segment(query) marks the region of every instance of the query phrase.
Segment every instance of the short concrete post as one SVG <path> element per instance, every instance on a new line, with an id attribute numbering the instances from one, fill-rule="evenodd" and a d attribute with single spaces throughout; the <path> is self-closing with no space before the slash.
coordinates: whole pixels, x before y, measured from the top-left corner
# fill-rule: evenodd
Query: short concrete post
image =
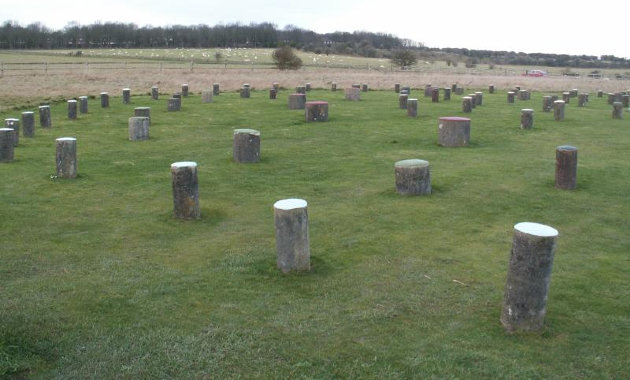
<path id="1" fill-rule="evenodd" d="M 349 88 L 345 88 L 345 99 L 351 101 L 360 101 L 360 88 L 351 87 Z"/>
<path id="2" fill-rule="evenodd" d="M 475 104 L 476 106 L 480 106 L 483 105 L 483 93 L 481 92 L 475 92 Z"/>
<path id="3" fill-rule="evenodd" d="M 551 96 L 543 96 L 543 101 L 542 108 L 543 112 L 549 112 L 551 111 L 553 107 L 552 98 Z"/>
<path id="4" fill-rule="evenodd" d="M 311 83 L 305 83 L 305 91 L 311 91 Z"/>
<path id="5" fill-rule="evenodd" d="M 419 159 L 407 159 L 395 163 L 395 181 L 397 193 L 403 195 L 430 195 L 432 190 L 431 186 L 430 169 L 429 162 Z"/>
<path id="6" fill-rule="evenodd" d="M 570 92 L 563 92 L 562 95 L 562 99 L 567 105 L 568 103 L 569 105 L 571 96 L 570 97 Z"/>
<path id="7" fill-rule="evenodd" d="M 213 101 L 213 92 L 211 89 L 207 89 L 202 91 L 202 103 L 212 103 Z"/>
<path id="8" fill-rule="evenodd" d="M 449 147 L 457 147 L 466 146 L 469 144 L 470 136 L 470 119 L 461 117 L 440 117 L 438 127 L 438 145 Z"/>
<path id="9" fill-rule="evenodd" d="M 411 87 L 409 86 L 404 86 L 401 88 L 401 92 L 406 91 L 407 94 L 410 95 L 411 95 Z"/>
<path id="10" fill-rule="evenodd" d="M 151 122 L 151 114 L 150 116 L 151 107 L 135 107 L 134 110 L 134 116 L 139 117 L 145 117 L 149 118 L 149 125 Z"/>
<path id="11" fill-rule="evenodd" d="M 220 93 L 220 84 L 218 83 L 213 83 L 213 95 L 218 96 Z"/>
<path id="12" fill-rule="evenodd" d="M 278 82 L 273 82 L 272 84 L 272 88 L 275 89 L 276 93 L 277 94 L 280 90 L 280 86 Z"/>
<path id="13" fill-rule="evenodd" d="M 77 142 L 76 138 L 68 137 L 56 138 L 56 173 L 59 178 L 77 178 Z"/>
<path id="14" fill-rule="evenodd" d="M 507 102 L 510 103 L 514 103 L 515 97 L 515 92 L 511 91 L 507 93 Z"/>
<path id="15" fill-rule="evenodd" d="M 577 169 L 578 149 L 573 146 L 565 145 L 556 147 L 556 159 L 555 182 L 555 187 L 560 189 L 571 190 L 575 189 L 577 184 Z"/>
<path id="16" fill-rule="evenodd" d="M 351 87 L 356 88 L 360 90 L 360 86 L 361 88 L 360 84 L 356 83 L 353 83 L 351 86 Z"/>
<path id="17" fill-rule="evenodd" d="M 598 90 L 597 95 L 597 97 L 601 98 L 602 96 L 603 98 L 603 92 L 602 90 Z"/>
<path id="18" fill-rule="evenodd" d="M 293 94 L 288 95 L 288 109 L 292 110 L 303 109 L 305 108 L 306 99 L 306 95 L 301 93 L 297 93 Z"/>
<path id="19" fill-rule="evenodd" d="M 408 98 L 406 103 L 407 107 L 407 115 L 408 117 L 417 118 L 418 114 L 418 99 L 413 98 L 411 99 Z"/>
<path id="20" fill-rule="evenodd" d="M 34 137 L 34 112 L 30 111 L 24 111 L 26 112 L 22 112 L 21 117 L 23 132 L 23 136 L 31 138 Z"/>
<path id="21" fill-rule="evenodd" d="M 277 90 L 273 87 L 269 89 L 269 99 L 275 100 L 277 97 Z"/>
<path id="22" fill-rule="evenodd" d="M 306 94 L 306 86 L 296 86 L 296 93 L 301 94 Z"/>
<path id="23" fill-rule="evenodd" d="M 309 227 L 307 203 L 304 199 L 284 199 L 277 201 L 274 205 L 274 214 L 275 230 L 277 253 L 277 266 L 284 274 L 293 271 L 310 271 L 310 254 Z"/>
<path id="24" fill-rule="evenodd" d="M 630 107 L 630 94 L 624 94 L 622 97 L 622 103 L 624 108 L 626 108 Z"/>
<path id="25" fill-rule="evenodd" d="M 534 110 L 532 109 L 522 109 L 521 112 L 521 129 L 531 129 L 533 126 L 533 116 Z"/>
<path id="26" fill-rule="evenodd" d="M 14 134 L 13 136 L 14 140 L 14 146 L 18 146 L 19 142 L 20 126 L 20 120 L 15 118 L 8 118 L 4 120 L 4 127 L 13 129 L 15 133 Z"/>
<path id="27" fill-rule="evenodd" d="M 250 85 L 248 84 L 244 84 L 241 89 L 240 92 L 240 97 L 243 98 L 250 98 Z"/>
<path id="28" fill-rule="evenodd" d="M 450 101 L 451 99 L 451 89 L 449 88 L 444 88 L 443 91 L 444 91 L 443 98 L 444 101 Z"/>
<path id="29" fill-rule="evenodd" d="M 488 90 L 488 91 L 490 94 L 494 94 L 495 90 L 495 86 L 492 84 L 490 84 Z"/>
<path id="30" fill-rule="evenodd" d="M 432 95 L 432 85 L 430 84 L 425 84 L 424 92 L 424 96 L 427 97 L 431 97 Z"/>
<path id="31" fill-rule="evenodd" d="M 14 157 L 14 143 L 15 137 L 14 139 L 15 130 L 12 128 L 0 128 L 0 162 L 8 162 L 13 161 Z"/>
<path id="32" fill-rule="evenodd" d="M 616 95 L 613 93 L 608 93 L 607 96 L 607 100 L 608 104 L 612 105 L 615 100 Z"/>
<path id="33" fill-rule="evenodd" d="M 500 320 L 507 332 L 534 332 L 542 330 L 546 313 L 546 303 L 549 288 L 558 231 L 551 227 L 536 223 L 524 222 L 515 225 L 506 282 L 503 305 Z"/>
<path id="34" fill-rule="evenodd" d="M 49 105 L 38 106 L 39 116 L 40 126 L 43 128 L 50 128 L 52 125 L 51 114 Z"/>
<path id="35" fill-rule="evenodd" d="M 159 98 L 159 90 L 158 86 L 153 86 L 151 89 L 151 95 L 153 100 L 158 100 Z"/>
<path id="36" fill-rule="evenodd" d="M 457 89 L 458 87 L 456 83 L 452 83 L 451 87 L 451 91 L 456 94 L 457 94 Z"/>
<path id="37" fill-rule="evenodd" d="M 577 89 L 573 89 L 569 91 L 571 99 L 572 98 L 577 97 L 578 95 L 579 90 Z"/>
<path id="38" fill-rule="evenodd" d="M 464 91 L 464 88 L 462 87 L 457 87 L 455 90 L 455 94 L 458 95 L 463 95 Z"/>
<path id="39" fill-rule="evenodd" d="M 168 99 L 167 107 L 167 111 L 172 112 L 181 110 L 181 98 L 178 98 L 175 97 Z"/>
<path id="40" fill-rule="evenodd" d="M 565 116 L 565 102 L 562 100 L 556 100 L 554 103 L 554 119 L 557 121 L 563 121 Z"/>
<path id="41" fill-rule="evenodd" d="M 395 83 L 394 88 L 395 93 L 400 93 L 401 87 L 400 83 Z"/>
<path id="42" fill-rule="evenodd" d="M 80 96 L 78 99 L 79 111 L 81 114 L 85 114 L 88 113 L 88 97 L 86 96 Z"/>
<path id="43" fill-rule="evenodd" d="M 100 92 L 101 107 L 104 108 L 108 108 L 109 106 L 109 96 L 107 92 L 102 92 L 101 94 Z"/>
<path id="44" fill-rule="evenodd" d="M 402 109 L 407 109 L 408 105 L 407 106 L 408 100 L 408 96 L 410 95 L 403 93 L 402 92 L 399 96 L 399 108 Z"/>
<path id="45" fill-rule="evenodd" d="M 467 96 L 471 98 L 471 103 L 472 109 L 475 109 L 477 104 L 477 98 L 476 94 L 472 93 Z"/>
<path id="46" fill-rule="evenodd" d="M 150 122 L 148 117 L 130 117 L 128 121 L 128 126 L 129 140 L 134 141 L 149 140 L 149 130 Z"/>
<path id="47" fill-rule="evenodd" d="M 199 219 L 201 215 L 199 203 L 199 196 L 197 170 L 197 162 L 176 162 L 171 165 L 170 169 L 172 178 L 172 184 L 174 211 L 174 217 L 180 219 Z"/>
<path id="48" fill-rule="evenodd" d="M 67 101 L 67 113 L 68 119 L 69 119 L 73 120 L 77 118 L 77 100 L 73 99 Z"/>
<path id="49" fill-rule="evenodd" d="M 623 117 L 623 103 L 621 102 L 614 102 L 613 105 L 612 118 L 615 119 L 622 119 Z"/>
<path id="50" fill-rule="evenodd" d="M 122 100 L 123 104 L 130 104 L 131 102 L 131 89 L 129 88 L 123 88 L 122 91 Z"/>
<path id="51" fill-rule="evenodd" d="M 336 82 L 332 82 L 331 85 L 331 90 L 332 92 L 336 92 L 337 90 L 337 84 Z"/>
<path id="52" fill-rule="evenodd" d="M 238 163 L 255 163 L 260 162 L 260 132 L 253 129 L 235 129 L 233 132 L 233 160 Z"/>
<path id="53" fill-rule="evenodd" d="M 431 89 L 431 94 L 432 102 L 434 103 L 438 103 L 439 101 L 439 88 L 436 87 Z"/>
<path id="54" fill-rule="evenodd" d="M 324 122 L 328 121 L 328 102 L 322 101 L 310 101 L 305 103 L 305 118 L 306 122 Z"/>
<path id="55" fill-rule="evenodd" d="M 583 93 L 580 93 L 578 97 L 578 107 L 583 107 L 586 105 L 587 99 L 587 94 Z"/>
<path id="56" fill-rule="evenodd" d="M 553 109 L 553 103 L 554 105 L 555 101 L 559 100 L 559 96 L 557 95 L 551 95 L 551 104 Z"/>
<path id="57" fill-rule="evenodd" d="M 189 85 L 187 84 L 182 84 L 181 89 L 181 93 L 183 97 L 188 97 L 189 93 Z"/>
<path id="58" fill-rule="evenodd" d="M 361 84 L 361 91 L 364 92 L 368 92 L 368 84 Z"/>
<path id="59" fill-rule="evenodd" d="M 528 91 L 526 90 L 519 90 L 518 93 L 518 99 L 521 100 L 527 100 L 528 98 Z"/>
<path id="60" fill-rule="evenodd" d="M 462 98 L 462 112 L 467 113 L 473 112 L 472 111 L 472 97 L 468 96 L 466 96 Z"/>

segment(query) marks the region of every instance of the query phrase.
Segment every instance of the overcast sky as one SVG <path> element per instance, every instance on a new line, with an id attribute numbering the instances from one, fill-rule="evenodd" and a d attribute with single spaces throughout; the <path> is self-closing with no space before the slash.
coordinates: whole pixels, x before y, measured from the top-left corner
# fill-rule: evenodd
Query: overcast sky
<path id="1" fill-rule="evenodd" d="M 73 20 L 81 24 L 113 21 L 157 26 L 231 23 L 270 22 L 281 28 L 288 24 L 322 33 L 338 31 L 358 31 L 383 32 L 420 42 L 430 47 L 454 47 L 474 49 L 501 50 L 531 53 L 537 52 L 582 55 L 612 55 L 630 58 L 630 41 L 628 37 L 628 21 L 630 17 L 630 0 L 608 0 L 599 2 L 548 0 L 511 1 L 491 0 L 314 0 L 308 1 L 292 0 L 264 1 L 242 0 L 117 0 L 95 1 L 59 0 L 0 0 L 0 21 L 14 20 L 25 26 L 33 22 L 39 22 L 53 29 L 61 29 Z"/>

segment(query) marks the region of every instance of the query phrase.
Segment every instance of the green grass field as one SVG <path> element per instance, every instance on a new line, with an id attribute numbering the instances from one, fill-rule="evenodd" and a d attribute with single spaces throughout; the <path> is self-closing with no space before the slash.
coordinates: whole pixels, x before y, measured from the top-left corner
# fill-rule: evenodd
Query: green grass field
<path id="1" fill-rule="evenodd" d="M 375 378 L 514 378 L 619 379 L 628 377 L 630 343 L 629 222 L 630 116 L 613 121 L 607 99 L 594 96 L 584 109 L 572 100 L 561 123 L 541 111 L 543 93 L 534 93 L 531 100 L 507 104 L 505 93 L 484 94 L 484 105 L 462 115 L 460 98 L 434 104 L 414 89 L 420 100 L 419 119 L 408 119 L 393 91 L 363 92 L 361 102 L 345 102 L 342 92 L 313 90 L 307 99 L 330 101 L 330 122 L 305 124 L 303 112 L 287 110 L 287 90 L 271 101 L 265 91 L 254 91 L 251 99 L 241 99 L 236 92 L 223 93 L 210 104 L 202 104 L 198 93 L 184 99 L 181 112 L 166 112 L 166 95 L 156 102 L 145 96 L 134 96 L 129 106 L 112 97 L 110 109 L 101 108 L 98 99 L 90 100 L 90 111 L 69 122 L 65 103 L 52 105 L 53 128 L 36 128 L 36 138 L 21 138 L 12 163 L 1 163 L 0 234 L 0 377 L 44 379 L 57 378 Z M 559 230 L 544 333 L 506 335 L 499 320 L 514 223 L 524 221 L 544 223 Z M 312 272 L 284 275 L 276 267 L 272 203 L 291 196 L 309 201 Z M 169 164 L 178 161 L 198 162 L 202 218 L 196 222 L 173 219 Z M 394 161 L 417 157 L 431 162 L 433 194 L 427 197 L 402 197 L 394 191 Z M 573 192 L 554 189 L 555 147 L 566 144 L 579 147 L 578 189 Z M 437 121 L 439 116 L 471 116 L 471 146 L 464 148 L 437 147 Z M 237 164 L 232 161 L 232 130 L 240 127 L 261 130 L 261 164 Z M 55 179 L 55 137 L 77 136 L 79 179 Z M 142 142 L 127 141 L 127 121 L 136 106 L 152 106 L 151 140 Z M 521 108 L 535 108 L 534 130 L 519 129 Z M 18 110 L 1 113 L 2 118 L 19 117 Z"/>

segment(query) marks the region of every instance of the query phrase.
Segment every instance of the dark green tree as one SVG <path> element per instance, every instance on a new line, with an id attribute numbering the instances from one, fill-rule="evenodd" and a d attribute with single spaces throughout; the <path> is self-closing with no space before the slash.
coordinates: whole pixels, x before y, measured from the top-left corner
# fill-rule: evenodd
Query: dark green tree
<path id="1" fill-rule="evenodd" d="M 302 60 L 296 55 L 291 47 L 286 45 L 284 45 L 274 50 L 272 54 L 272 58 L 274 62 L 278 69 L 283 70 L 296 70 L 302 67 Z"/>
<path id="2" fill-rule="evenodd" d="M 418 58 L 415 52 L 411 50 L 405 49 L 399 49 L 392 52 L 391 59 L 391 63 L 404 69 L 406 67 L 412 66 L 417 63 Z"/>

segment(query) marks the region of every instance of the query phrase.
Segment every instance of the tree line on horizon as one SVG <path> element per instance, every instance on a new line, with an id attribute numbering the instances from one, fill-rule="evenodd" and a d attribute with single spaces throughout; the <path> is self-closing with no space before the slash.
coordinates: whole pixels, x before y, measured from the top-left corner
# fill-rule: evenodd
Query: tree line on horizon
<path id="1" fill-rule="evenodd" d="M 201 25 L 138 26 L 132 23 L 110 22 L 82 25 L 76 22 L 69 23 L 62 30 L 53 30 L 38 22 L 23 26 L 15 21 L 5 21 L 0 27 L 0 49 L 8 50 L 31 49 L 74 49 L 103 48 L 274 48 L 284 45 L 320 54 L 337 54 L 384 58 L 391 58 L 394 51 L 411 50 L 423 61 L 444 61 L 450 64 L 464 63 L 468 66 L 480 63 L 583 68 L 630 68 L 630 60 L 611 55 L 601 56 L 576 55 L 480 50 L 461 48 L 430 48 L 421 43 L 384 33 L 375 33 L 366 31 L 318 33 L 292 25 L 279 28 L 274 24 L 268 23 Z"/>

